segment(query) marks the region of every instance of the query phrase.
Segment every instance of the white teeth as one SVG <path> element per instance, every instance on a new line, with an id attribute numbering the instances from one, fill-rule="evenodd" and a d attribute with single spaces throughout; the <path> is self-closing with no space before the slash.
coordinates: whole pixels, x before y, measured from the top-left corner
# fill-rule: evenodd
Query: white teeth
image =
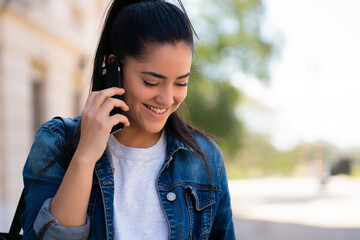
<path id="1" fill-rule="evenodd" d="M 147 106 L 146 104 L 147 108 L 148 108 L 154 112 L 158 114 L 161 114 L 165 112 L 167 110 L 165 109 L 155 108 L 151 106 Z"/>

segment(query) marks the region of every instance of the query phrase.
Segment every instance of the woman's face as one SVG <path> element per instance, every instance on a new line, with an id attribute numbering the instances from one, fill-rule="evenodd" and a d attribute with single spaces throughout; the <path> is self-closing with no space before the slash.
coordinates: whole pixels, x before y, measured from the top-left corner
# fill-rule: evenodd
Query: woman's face
<path id="1" fill-rule="evenodd" d="M 162 130 L 170 114 L 177 110 L 179 106 L 184 100 L 187 94 L 187 86 L 190 73 L 192 58 L 192 48 L 182 41 L 175 44 L 150 45 L 148 53 L 145 58 L 140 61 L 130 57 L 126 58 L 123 65 L 123 85 L 125 92 L 124 98 L 130 110 L 124 114 L 129 118 L 130 126 L 133 130 L 142 131 L 149 133 L 157 133 Z"/>

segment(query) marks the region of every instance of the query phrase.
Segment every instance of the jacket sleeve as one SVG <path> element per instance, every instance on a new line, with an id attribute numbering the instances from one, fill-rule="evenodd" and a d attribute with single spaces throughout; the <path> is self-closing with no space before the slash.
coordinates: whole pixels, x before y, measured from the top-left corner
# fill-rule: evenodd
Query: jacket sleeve
<path id="1" fill-rule="evenodd" d="M 68 228 L 60 226 L 57 222 L 51 215 L 49 209 L 51 200 L 55 195 L 65 174 L 66 170 L 64 162 L 64 154 L 61 147 L 65 142 L 64 134 L 65 136 L 64 126 L 60 120 L 51 120 L 43 125 L 36 134 L 35 138 L 23 170 L 23 176 L 25 193 L 26 209 L 22 215 L 20 220 L 23 228 L 23 239 L 84 239 L 88 236 L 90 227 L 90 221 L 88 217 L 86 225 L 76 228 Z"/>
<path id="2" fill-rule="evenodd" d="M 53 217 L 50 213 L 50 204 L 52 199 L 47 199 L 40 210 L 35 220 L 34 226 L 34 230 L 36 235 L 39 239 L 45 239 L 43 240 L 50 239 L 87 239 L 90 228 L 90 220 L 87 216 L 87 223 L 83 226 L 71 228 L 63 227 L 58 224 L 57 220 L 53 218 Z"/>
<path id="3" fill-rule="evenodd" d="M 210 235 L 210 239 L 216 239 L 231 240 L 235 239 L 235 235 L 233 222 L 232 217 L 231 201 L 228 186 L 228 182 L 224 162 L 222 158 L 221 160 L 219 170 L 220 173 L 221 191 L 217 210 L 215 214 L 215 218 L 213 224 Z"/>

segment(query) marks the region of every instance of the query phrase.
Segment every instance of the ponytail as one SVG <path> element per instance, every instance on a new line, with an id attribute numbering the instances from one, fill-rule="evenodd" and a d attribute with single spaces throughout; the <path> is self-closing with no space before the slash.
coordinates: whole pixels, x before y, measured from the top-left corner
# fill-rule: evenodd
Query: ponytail
<path id="1" fill-rule="evenodd" d="M 112 52 L 111 45 L 111 30 L 113 21 L 123 8 L 124 9 L 127 6 L 134 3 L 141 2 L 141 0 L 113 0 L 108 10 L 105 20 L 103 28 L 98 44 L 94 59 L 93 74 L 92 78 L 93 82 L 92 86 L 92 90 L 96 91 L 100 89 L 99 81 L 101 74 L 101 68 L 104 62 L 107 58 Z"/>

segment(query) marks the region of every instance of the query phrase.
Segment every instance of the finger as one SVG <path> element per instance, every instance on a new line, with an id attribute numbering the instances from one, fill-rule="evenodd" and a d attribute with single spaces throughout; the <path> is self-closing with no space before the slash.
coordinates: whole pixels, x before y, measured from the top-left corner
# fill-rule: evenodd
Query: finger
<path id="1" fill-rule="evenodd" d="M 119 107 L 120 108 L 124 111 L 128 111 L 129 109 L 129 108 L 125 102 L 119 99 L 113 98 L 108 98 L 101 107 L 107 114 L 109 114 L 111 110 L 115 107 Z"/>
<path id="2" fill-rule="evenodd" d="M 116 114 L 114 115 L 109 118 L 110 124 L 112 124 L 114 126 L 118 124 L 119 123 L 123 123 L 126 127 L 130 126 L 130 124 L 129 119 L 124 115 L 120 114 Z"/>
<path id="3" fill-rule="evenodd" d="M 126 91 L 122 88 L 113 87 L 111 88 L 105 89 L 98 92 L 97 93 L 94 100 L 93 105 L 95 107 L 99 107 L 103 104 L 105 100 L 115 95 L 123 95 L 125 92 Z"/>

